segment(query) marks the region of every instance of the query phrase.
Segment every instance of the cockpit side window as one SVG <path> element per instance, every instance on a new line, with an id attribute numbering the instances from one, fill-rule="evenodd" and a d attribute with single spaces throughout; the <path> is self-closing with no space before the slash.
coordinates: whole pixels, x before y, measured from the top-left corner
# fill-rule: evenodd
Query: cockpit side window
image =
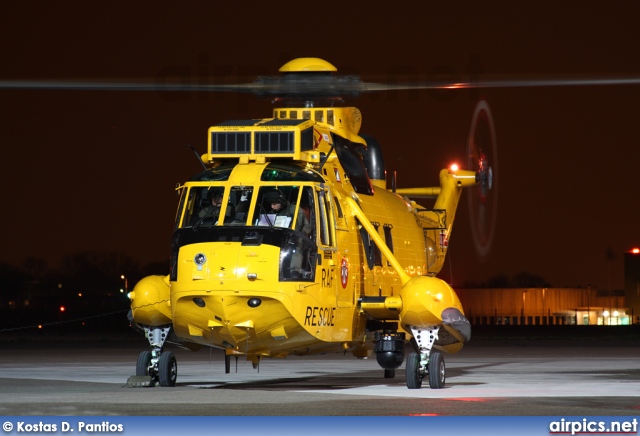
<path id="1" fill-rule="evenodd" d="M 174 229 L 174 231 L 180 227 L 181 221 L 183 214 L 184 205 L 187 197 L 187 192 L 188 190 L 181 186 L 180 191 L 180 199 L 178 207 L 176 214 Z"/>

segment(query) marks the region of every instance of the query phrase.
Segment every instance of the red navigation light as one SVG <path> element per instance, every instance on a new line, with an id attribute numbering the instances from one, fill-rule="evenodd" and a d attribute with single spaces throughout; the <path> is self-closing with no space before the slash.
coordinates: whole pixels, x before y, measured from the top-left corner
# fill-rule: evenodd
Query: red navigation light
<path id="1" fill-rule="evenodd" d="M 636 254 L 640 254 L 640 248 L 633 248 L 631 251 L 631 253 Z"/>
<path id="2" fill-rule="evenodd" d="M 450 166 L 450 170 L 451 172 L 455 172 L 458 171 L 459 167 L 456 163 L 455 163 Z"/>

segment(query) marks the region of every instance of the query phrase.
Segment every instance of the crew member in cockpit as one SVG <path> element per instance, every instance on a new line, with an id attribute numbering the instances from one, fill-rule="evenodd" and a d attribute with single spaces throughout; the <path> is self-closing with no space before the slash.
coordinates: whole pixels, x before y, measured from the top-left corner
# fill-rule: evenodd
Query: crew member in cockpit
<path id="1" fill-rule="evenodd" d="M 211 204 L 200 210 L 198 214 L 199 218 L 213 218 L 215 221 L 218 218 L 222 204 L 222 200 L 223 196 L 222 193 L 217 192 L 213 192 L 210 197 L 211 199 Z"/>
<path id="2" fill-rule="evenodd" d="M 291 203 L 287 200 L 282 192 L 278 190 L 276 190 L 266 193 L 264 202 L 272 208 L 267 214 L 273 214 L 277 216 L 282 216 L 293 217 L 296 205 Z M 308 236 L 311 232 L 311 225 L 303 209 L 299 208 L 297 217 L 295 230 L 299 231 Z"/>

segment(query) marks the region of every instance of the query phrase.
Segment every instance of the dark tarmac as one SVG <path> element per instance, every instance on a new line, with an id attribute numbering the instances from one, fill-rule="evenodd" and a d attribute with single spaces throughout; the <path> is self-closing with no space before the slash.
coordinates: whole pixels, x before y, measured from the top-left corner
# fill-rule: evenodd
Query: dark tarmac
<path id="1" fill-rule="evenodd" d="M 231 374 L 225 374 L 222 352 L 217 350 L 193 352 L 167 347 L 176 353 L 178 361 L 178 382 L 175 388 L 131 388 L 126 386 L 128 377 L 134 375 L 138 353 L 146 348 L 145 339 L 103 342 L 18 342 L 0 343 L 0 415 L 127 416 L 243 416 L 390 416 L 401 415 L 582 416 L 605 415 L 640 415 L 640 342 L 635 336 L 620 338 L 616 335 L 593 338 L 502 337 L 490 334 L 470 343 L 457 355 L 445 355 L 447 377 L 445 389 L 431 390 L 425 381 L 421 390 L 408 390 L 405 385 L 404 364 L 397 370 L 395 379 L 385 379 L 374 358 L 359 360 L 349 355 L 335 354 L 262 360 L 258 371 L 245 361 L 232 362 Z"/>

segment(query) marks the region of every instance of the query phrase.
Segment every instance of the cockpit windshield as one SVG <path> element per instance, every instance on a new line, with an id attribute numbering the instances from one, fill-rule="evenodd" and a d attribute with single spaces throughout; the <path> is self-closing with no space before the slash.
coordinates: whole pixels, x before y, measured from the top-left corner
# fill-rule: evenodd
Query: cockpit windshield
<path id="1" fill-rule="evenodd" d="M 261 169 L 260 180 L 256 185 L 245 185 L 235 184 L 232 175 L 233 166 L 224 164 L 204 172 L 192 178 L 183 189 L 182 195 L 176 221 L 176 228 L 191 228 L 196 231 L 200 228 L 220 226 L 273 227 L 288 228 L 299 232 L 314 241 L 316 236 L 316 219 L 314 186 L 324 180 L 317 172 L 301 166 L 282 163 L 269 163 Z"/>
<path id="2" fill-rule="evenodd" d="M 206 187 L 194 187 L 189 190 L 185 204 L 184 217 L 182 223 L 182 227 L 192 227 L 196 228 L 202 226 L 209 226 L 216 225 L 220 217 L 220 213 L 223 205 L 224 191 L 224 187 L 217 187 L 210 186 Z"/>

